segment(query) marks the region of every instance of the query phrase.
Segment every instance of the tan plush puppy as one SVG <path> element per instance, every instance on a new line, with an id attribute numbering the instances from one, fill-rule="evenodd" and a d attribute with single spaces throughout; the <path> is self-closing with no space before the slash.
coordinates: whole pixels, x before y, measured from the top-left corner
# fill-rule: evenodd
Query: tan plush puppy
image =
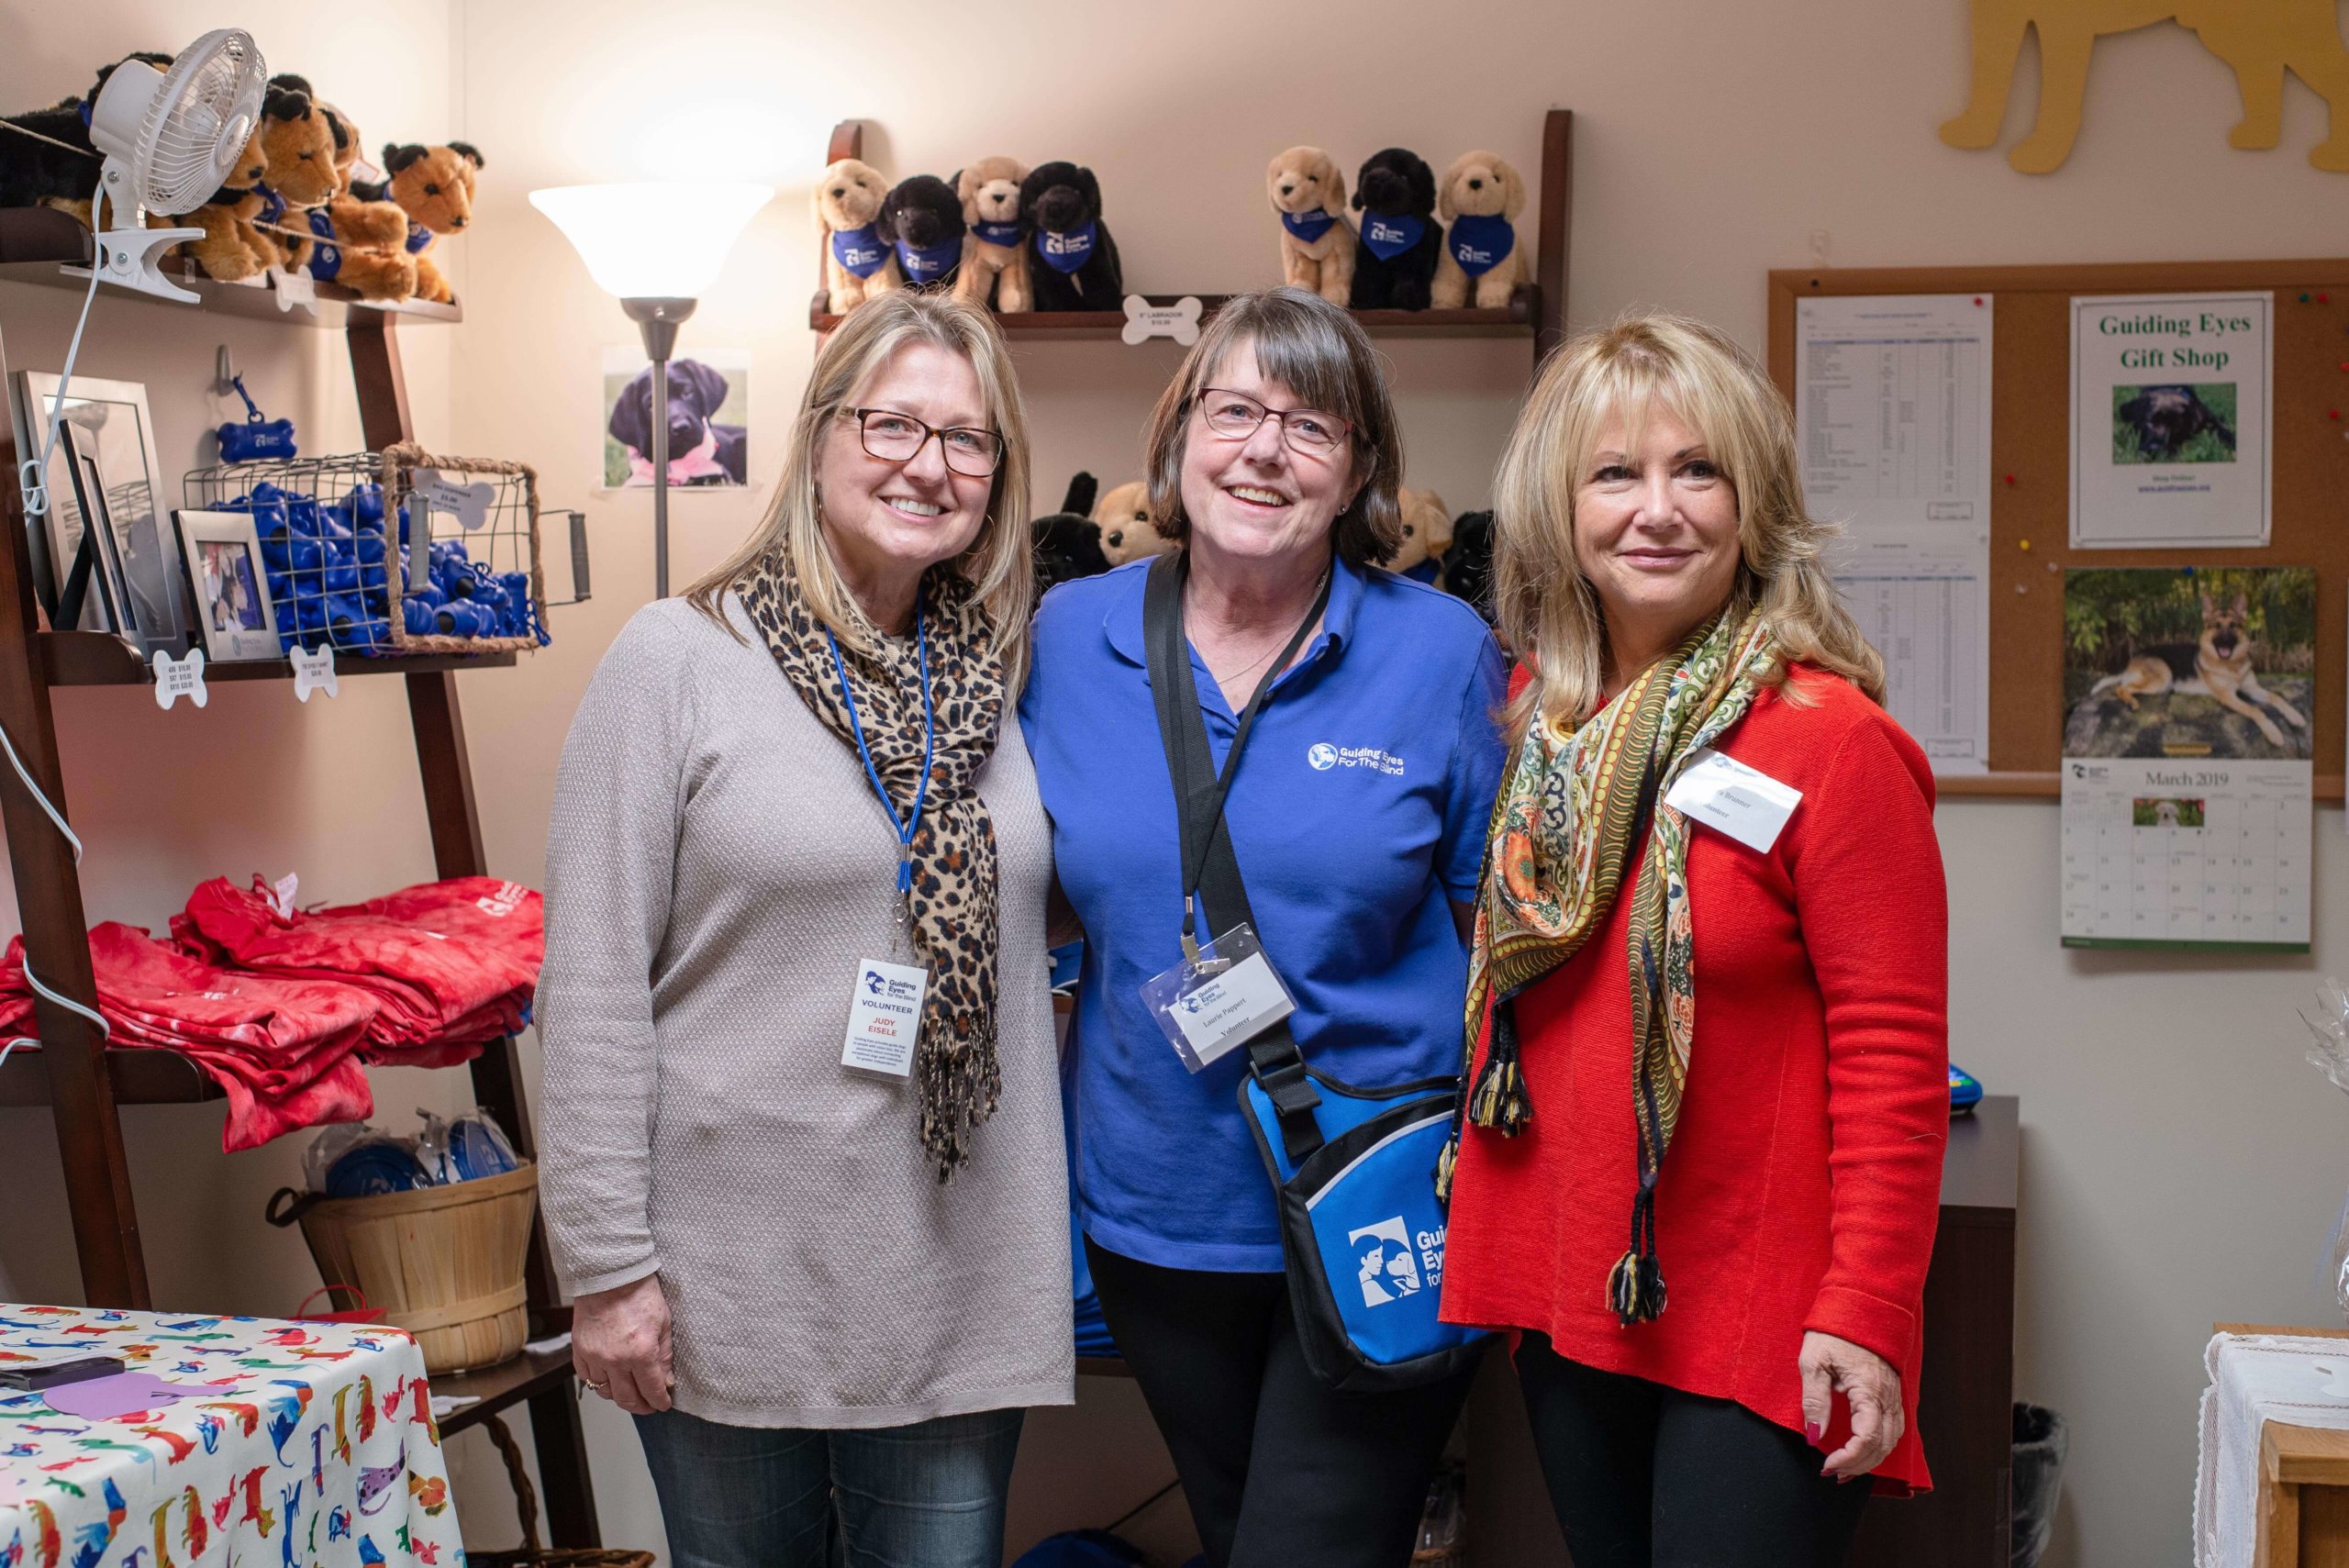
<path id="1" fill-rule="evenodd" d="M 824 235 L 824 263 L 829 313 L 843 316 L 858 305 L 898 287 L 902 282 L 892 245 L 876 235 L 873 224 L 889 190 L 889 183 L 873 167 L 857 159 L 843 159 L 826 168 L 816 185 L 814 202 L 817 221 Z"/>
<path id="2" fill-rule="evenodd" d="M 1100 548 L 1112 568 L 1141 558 L 1170 553 L 1177 548 L 1176 542 L 1162 536 L 1151 521 L 1147 506 L 1147 484 L 1138 481 L 1119 485 L 1102 495 L 1090 518 L 1100 528 Z"/>
<path id="3" fill-rule="evenodd" d="M 1516 285 L 1532 278 L 1531 250 L 1520 242 L 1513 224 L 1526 204 L 1525 184 L 1517 171 L 1497 154 L 1482 150 L 1462 154 L 1446 171 L 1438 187 L 1438 216 L 1449 225 L 1430 294 L 1433 308 L 1506 308 Z"/>
<path id="4" fill-rule="evenodd" d="M 1443 555 L 1452 543 L 1453 529 L 1451 515 L 1442 497 L 1432 491 L 1404 488 L 1397 492 L 1403 524 L 1403 539 L 1395 557 L 1386 564 L 1392 572 L 1432 584 L 1440 573 Z"/>
<path id="5" fill-rule="evenodd" d="M 1356 235 L 1347 214 L 1345 177 L 1329 154 L 1316 147 L 1297 146 L 1286 150 L 1270 161 L 1266 181 L 1267 195 L 1283 225 L 1281 246 L 1285 284 L 1312 291 L 1341 307 L 1349 304 L 1355 261 Z"/>
<path id="6" fill-rule="evenodd" d="M 1020 208 L 1020 190 L 1029 170 L 1009 157 L 991 157 L 964 167 L 952 181 L 967 227 L 961 265 L 953 286 L 956 299 L 986 309 L 991 290 L 995 296 L 994 308 L 1003 313 L 1020 313 L 1030 309 L 1027 249 Z"/>

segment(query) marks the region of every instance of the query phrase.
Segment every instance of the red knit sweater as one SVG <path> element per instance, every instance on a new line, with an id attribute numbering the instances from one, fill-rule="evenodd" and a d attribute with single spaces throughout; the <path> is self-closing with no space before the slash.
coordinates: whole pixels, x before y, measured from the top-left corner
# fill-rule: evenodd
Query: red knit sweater
<path id="1" fill-rule="evenodd" d="M 1515 1140 L 1473 1127 L 1464 1134 L 1451 1210 L 1442 1309 L 1450 1321 L 1542 1331 L 1574 1362 L 1738 1403 L 1788 1429 L 1802 1429 L 1798 1355 L 1805 1330 L 1819 1329 L 1876 1351 L 1900 1373 L 1908 1429 L 1876 1474 L 1878 1492 L 1903 1493 L 1931 1486 L 1916 1421 L 1923 1284 L 1935 1232 L 1946 1128 L 1946 901 L 1926 757 L 1885 713 L 1842 680 L 1798 669 L 1809 708 L 1765 691 L 1720 749 L 1803 794 L 1771 851 L 1762 855 L 1704 826 L 1695 828 L 1688 862 L 1697 1018 L 1683 1107 L 1657 1188 L 1657 1254 L 1669 1294 L 1659 1319 L 1623 1329 L 1605 1301 L 1608 1273 L 1628 1246 L 1637 1169 L 1626 922 L 1636 861 L 1599 932 L 1568 962 L 1525 991 L 1517 1004 L 1532 1121 Z M 1849 1415 L 1840 1396 L 1827 1447 L 1841 1443 Z"/>

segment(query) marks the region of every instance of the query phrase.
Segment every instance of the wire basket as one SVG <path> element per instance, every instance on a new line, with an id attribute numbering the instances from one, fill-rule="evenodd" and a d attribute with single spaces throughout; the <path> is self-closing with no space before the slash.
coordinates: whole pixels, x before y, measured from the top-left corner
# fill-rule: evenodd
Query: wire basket
<path id="1" fill-rule="evenodd" d="M 193 471 L 183 483 L 189 507 L 250 513 L 255 520 L 283 648 L 331 646 L 365 656 L 485 653 L 533 649 L 549 641 L 540 568 L 535 474 L 527 465 L 495 460 L 437 458 L 410 442 L 382 452 L 233 463 Z"/>

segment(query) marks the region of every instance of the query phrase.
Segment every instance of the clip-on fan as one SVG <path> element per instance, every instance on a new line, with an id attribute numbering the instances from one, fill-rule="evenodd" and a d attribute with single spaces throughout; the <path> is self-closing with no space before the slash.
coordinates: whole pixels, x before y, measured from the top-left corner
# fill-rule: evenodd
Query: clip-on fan
<path id="1" fill-rule="evenodd" d="M 95 272 L 106 281 L 180 301 L 198 303 L 200 295 L 165 280 L 157 270 L 161 249 L 203 237 L 195 228 L 148 228 L 144 217 L 149 208 L 171 215 L 193 210 L 217 191 L 251 135 L 260 109 L 266 69 L 255 42 L 240 29 L 219 29 L 205 35 L 160 72 L 138 60 L 125 60 L 111 72 L 93 107 L 89 131 L 93 146 L 105 156 L 93 217 L 107 220 L 96 232 Z"/>

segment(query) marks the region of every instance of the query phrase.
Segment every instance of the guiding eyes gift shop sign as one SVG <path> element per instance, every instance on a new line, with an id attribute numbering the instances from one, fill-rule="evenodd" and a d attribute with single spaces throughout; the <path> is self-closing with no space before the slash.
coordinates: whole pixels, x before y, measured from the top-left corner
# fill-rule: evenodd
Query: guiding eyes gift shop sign
<path id="1" fill-rule="evenodd" d="M 2072 482 L 2070 542 L 2074 548 L 2258 547 L 2269 543 L 2272 481 L 2268 414 L 2272 389 L 2272 295 L 2251 293 L 2073 298 Z"/>

